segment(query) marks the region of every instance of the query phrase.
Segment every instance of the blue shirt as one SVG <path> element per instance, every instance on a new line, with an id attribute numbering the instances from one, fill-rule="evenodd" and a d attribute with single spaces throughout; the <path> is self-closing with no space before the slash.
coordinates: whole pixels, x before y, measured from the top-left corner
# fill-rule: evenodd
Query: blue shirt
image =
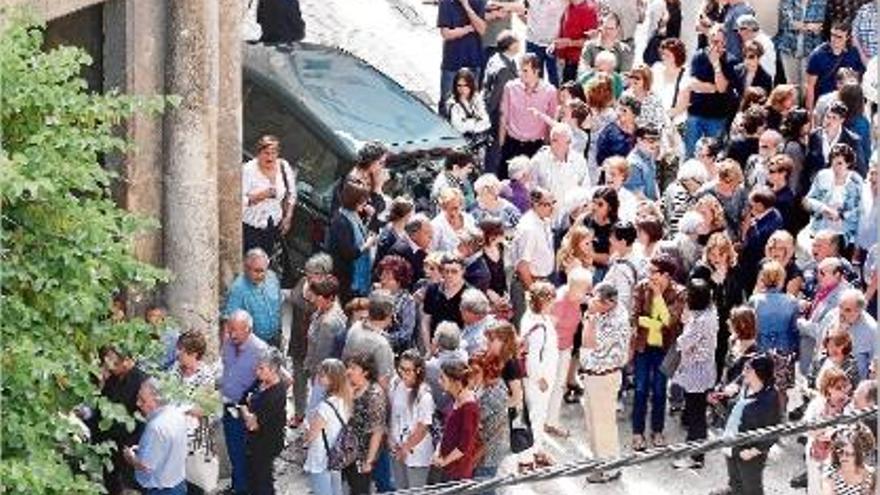
<path id="1" fill-rule="evenodd" d="M 149 415 L 144 431 L 139 441 L 136 453 L 138 460 L 148 469 L 142 470 L 135 470 L 135 478 L 142 488 L 171 488 L 177 486 L 185 480 L 185 471 L 187 451 L 187 429 L 185 417 L 182 411 L 174 406 L 168 405 L 160 408 Z"/>
<path id="2" fill-rule="evenodd" d="M 253 330 L 256 335 L 267 342 L 280 333 L 281 323 L 281 307 L 282 299 L 279 278 L 269 269 L 263 282 L 256 286 L 243 274 L 238 275 L 230 288 L 224 312 L 227 317 L 239 308 L 247 311 L 253 319 Z"/>
<path id="3" fill-rule="evenodd" d="M 627 189 L 636 194 L 642 194 L 648 199 L 655 202 L 658 198 L 656 175 L 656 164 L 654 159 L 640 150 L 637 145 L 630 153 L 627 158 L 630 165 L 630 171 L 629 176 L 623 186 Z"/>
<path id="4" fill-rule="evenodd" d="M 221 357 L 223 368 L 220 384 L 220 390 L 225 402 L 236 404 L 240 402 L 244 395 L 253 385 L 256 380 L 255 367 L 262 354 L 266 352 L 268 345 L 252 333 L 245 342 L 238 347 L 228 338 L 224 340 L 221 349 Z"/>
<path id="5" fill-rule="evenodd" d="M 474 31 L 461 38 L 443 41 L 443 52 L 441 68 L 445 71 L 456 71 L 462 68 L 482 68 L 482 42 L 479 34 Z M 457 0 L 439 0 L 437 28 L 457 28 L 471 25 L 464 9 Z M 485 0 L 469 0 L 471 7 L 478 16 L 484 17 L 485 5 Z"/>
<path id="6" fill-rule="evenodd" d="M 750 298 L 749 303 L 755 310 L 757 319 L 758 332 L 757 339 L 757 345 L 760 352 L 765 352 L 773 349 L 785 352 L 796 352 L 799 347 L 799 335 L 796 324 L 799 313 L 798 301 L 792 296 L 773 289 L 763 293 L 757 293 Z"/>
<path id="7" fill-rule="evenodd" d="M 727 56 L 733 60 L 742 60 L 742 41 L 737 30 L 736 23 L 740 16 L 747 15 L 754 15 L 755 13 L 751 6 L 747 3 L 743 2 L 738 4 L 730 5 L 725 13 L 724 21 L 725 41 Z"/>
<path id="8" fill-rule="evenodd" d="M 836 74 L 839 69 L 845 67 L 851 68 L 861 76 L 866 70 L 855 47 L 849 46 L 839 55 L 834 55 L 829 42 L 825 42 L 818 46 L 809 56 L 806 71 L 809 76 L 816 76 L 817 80 L 814 92 L 815 99 L 836 89 Z"/>
<path id="9" fill-rule="evenodd" d="M 801 0 L 781 0 L 779 7 L 779 30 L 773 41 L 781 53 L 800 58 L 809 55 L 822 41 L 822 33 L 804 33 L 794 30 L 793 23 L 798 21 L 806 23 L 824 23 L 827 9 L 827 0 L 808 0 L 805 8 L 801 9 Z M 803 45 L 799 48 L 798 37 L 803 35 Z"/>

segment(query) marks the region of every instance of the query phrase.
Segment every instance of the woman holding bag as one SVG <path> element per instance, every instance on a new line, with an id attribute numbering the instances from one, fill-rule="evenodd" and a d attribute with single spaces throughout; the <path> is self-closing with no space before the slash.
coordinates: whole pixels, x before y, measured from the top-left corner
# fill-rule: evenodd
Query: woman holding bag
<path id="1" fill-rule="evenodd" d="M 329 453 L 347 421 L 351 408 L 351 395 L 346 377 L 346 366 L 339 360 L 330 358 L 323 361 L 319 368 L 317 378 L 326 393 L 326 397 L 318 406 L 309 418 L 308 427 L 303 441 L 307 449 L 307 456 L 303 469 L 308 475 L 310 488 L 315 494 L 342 495 L 342 480 L 340 472 L 329 468 L 328 461 Z"/>
<path id="2" fill-rule="evenodd" d="M 537 282 L 531 286 L 529 306 L 520 323 L 520 335 L 526 354 L 525 360 L 527 376 L 525 380 L 525 400 L 528 407 L 533 439 L 533 447 L 527 451 L 533 455 L 535 465 L 545 465 L 550 463 L 550 458 L 543 448 L 547 433 L 544 431 L 551 393 L 555 386 L 556 370 L 559 354 L 556 330 L 551 314 L 556 296 L 555 288 L 547 282 Z"/>
<path id="3" fill-rule="evenodd" d="M 245 163 L 242 169 L 242 211 L 243 233 L 243 254 L 255 247 L 261 248 L 271 257 L 279 237 L 285 235 L 291 227 L 294 206 L 296 201 L 295 175 L 289 163 L 280 156 L 280 140 L 271 134 L 260 137 L 256 145 L 256 158 Z"/>

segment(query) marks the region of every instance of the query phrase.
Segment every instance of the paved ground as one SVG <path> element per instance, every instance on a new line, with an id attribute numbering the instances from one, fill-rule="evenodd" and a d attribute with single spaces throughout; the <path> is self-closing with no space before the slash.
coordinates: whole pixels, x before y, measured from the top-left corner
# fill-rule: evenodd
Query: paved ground
<path id="1" fill-rule="evenodd" d="M 565 478 L 513 487 L 500 491 L 505 495 L 556 495 L 560 494 L 607 495 L 705 495 L 714 489 L 725 485 L 727 480 L 725 464 L 721 452 L 708 454 L 705 466 L 699 470 L 674 470 L 669 461 L 657 462 L 626 469 L 619 480 L 605 485 L 589 485 L 580 477 Z M 804 449 L 792 438 L 784 440 L 771 450 L 771 456 L 765 475 L 765 492 L 769 495 L 795 495 L 806 491 L 790 489 L 787 481 L 804 465 L 801 459 Z M 565 405 L 563 409 L 563 424 L 573 433 L 569 439 L 551 443 L 551 454 L 562 462 L 572 461 L 584 458 L 589 453 L 584 440 L 583 412 L 579 405 Z M 294 466 L 286 466 L 279 484 L 282 488 L 279 493 L 286 495 L 303 495 L 309 492 L 305 476 Z M 678 416 L 668 418 L 666 435 L 669 442 L 684 441 L 684 432 L 680 425 Z M 618 414 L 620 432 L 625 452 L 629 452 L 629 441 L 631 434 L 629 426 L 629 407 L 626 412 Z M 513 456 L 509 456 L 501 468 L 501 474 L 516 468 Z"/>

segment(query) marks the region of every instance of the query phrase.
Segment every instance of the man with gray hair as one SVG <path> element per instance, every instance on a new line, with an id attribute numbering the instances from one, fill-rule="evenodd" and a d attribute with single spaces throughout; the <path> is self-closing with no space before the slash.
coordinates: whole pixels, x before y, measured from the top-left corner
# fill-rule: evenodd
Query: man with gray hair
<path id="1" fill-rule="evenodd" d="M 265 342 L 276 347 L 280 347 L 281 333 L 281 312 L 282 298 L 280 282 L 277 276 L 269 267 L 269 258 L 265 251 L 259 248 L 255 248 L 248 251 L 243 262 L 243 273 L 239 274 L 230 287 L 228 294 L 224 312 L 227 316 L 239 309 L 247 311 L 253 319 L 253 330 L 256 335 Z"/>
<path id="2" fill-rule="evenodd" d="M 290 323 L 288 353 L 292 361 L 293 389 L 293 394 L 295 414 L 291 422 L 291 426 L 296 427 L 302 423 L 306 408 L 306 399 L 308 392 L 308 382 L 304 364 L 307 352 L 309 334 L 308 330 L 315 310 L 314 298 L 310 288 L 314 284 L 332 273 L 332 259 L 327 253 L 317 253 L 309 258 L 304 265 L 303 275 L 291 291 L 289 297 L 292 313 L 292 318 Z"/>
<path id="3" fill-rule="evenodd" d="M 856 360 L 860 380 L 867 379 L 870 365 L 875 356 L 877 343 L 877 322 L 866 310 L 866 301 L 864 293 L 860 290 L 853 288 L 846 288 L 840 294 L 837 307 L 828 312 L 816 327 L 808 327 L 818 332 L 814 335 L 817 345 L 821 345 L 829 331 L 836 326 L 847 330 L 851 337 L 853 346 L 852 353 Z"/>
<path id="4" fill-rule="evenodd" d="M 464 291 L 461 298 L 460 308 L 462 320 L 464 324 L 461 335 L 467 355 L 472 355 L 485 348 L 486 342 L 484 332 L 493 321 L 489 314 L 490 310 L 490 306 L 488 298 L 481 290 L 470 288 Z"/>
<path id="5" fill-rule="evenodd" d="M 760 186 L 767 183 L 769 176 L 769 163 L 771 158 L 782 151 L 782 146 L 784 142 L 783 136 L 777 131 L 773 129 L 766 129 L 760 135 L 758 139 L 758 153 L 750 156 L 746 161 L 744 169 L 744 173 L 746 177 L 746 186 L 751 189 L 755 186 Z"/>
<path id="6" fill-rule="evenodd" d="M 557 198 L 565 198 L 568 192 L 574 188 L 580 186 L 590 187 L 596 179 L 589 176 L 587 165 L 584 156 L 571 150 L 572 133 L 568 125 L 563 123 L 556 123 L 550 130 L 550 144 L 543 147 L 532 157 L 531 164 L 535 184 L 548 190 Z"/>
<path id="7" fill-rule="evenodd" d="M 581 349 L 581 362 L 584 373 L 583 381 L 585 390 L 583 403 L 591 453 L 596 458 L 607 459 L 617 457 L 620 453 L 616 416 L 617 398 L 621 380 L 621 370 L 629 360 L 629 342 L 632 331 L 627 311 L 618 302 L 618 291 L 611 283 L 601 282 L 594 287 L 593 294 L 589 301 L 583 324 L 583 341 Z M 589 483 L 604 483 L 615 479 L 621 475 L 618 471 L 597 473 L 586 478 Z"/>
<path id="8" fill-rule="evenodd" d="M 388 291 L 379 289 L 372 292 L 369 297 L 368 314 L 367 320 L 355 322 L 349 329 L 342 354 L 343 360 L 356 355 L 366 355 L 371 357 L 377 368 L 377 381 L 387 392 L 392 374 L 394 370 L 394 354 L 387 336 L 387 330 L 391 326 L 394 315 L 394 298 Z"/>
<path id="9" fill-rule="evenodd" d="M 224 337 L 221 344 L 220 353 L 223 369 L 219 385 L 224 405 L 224 411 L 222 420 L 227 449 L 232 467 L 232 488 L 235 493 L 243 494 L 248 492 L 246 445 L 246 432 L 244 422 L 238 412 L 238 405 L 244 403 L 246 393 L 253 385 L 256 379 L 255 368 L 258 361 L 269 346 L 252 332 L 253 320 L 250 314 L 242 309 L 236 309 L 227 315 L 224 325 Z"/>
<path id="10" fill-rule="evenodd" d="M 185 416 L 182 410 L 172 405 L 168 405 L 161 392 L 158 383 L 155 379 L 149 379 L 142 383 L 137 396 L 137 405 L 146 419 L 146 425 L 136 448 L 127 446 L 123 452 L 124 458 L 135 468 L 135 477 L 146 495 L 185 495 L 187 491 L 185 479 L 185 473 L 187 450 L 187 428 Z"/>
<path id="11" fill-rule="evenodd" d="M 409 219 L 404 228 L 405 235 L 392 245 L 387 255 L 397 255 L 409 262 L 413 273 L 411 287 L 406 288 L 410 290 L 415 283 L 425 278 L 424 262 L 433 240 L 433 227 L 429 218 L 423 214 L 415 214 Z"/>
<path id="12" fill-rule="evenodd" d="M 468 361 L 468 354 L 461 346 L 461 338 L 458 325 L 453 322 L 446 321 L 438 325 L 433 338 L 430 351 L 432 355 L 425 365 L 425 380 L 429 385 L 436 409 L 440 414 L 452 404 L 452 398 L 443 389 L 440 383 L 441 368 L 444 363 L 454 361 Z"/>

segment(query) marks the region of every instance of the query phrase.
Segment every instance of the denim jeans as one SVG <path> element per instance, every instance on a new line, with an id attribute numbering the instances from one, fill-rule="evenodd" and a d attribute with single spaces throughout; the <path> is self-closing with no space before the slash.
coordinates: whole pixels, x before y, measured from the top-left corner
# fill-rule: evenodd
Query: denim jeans
<path id="1" fill-rule="evenodd" d="M 147 488 L 142 491 L 146 495 L 187 495 L 187 486 L 185 481 L 184 481 L 173 487 L 167 488 Z"/>
<path id="2" fill-rule="evenodd" d="M 727 122 L 725 118 L 709 118 L 691 115 L 688 115 L 685 125 L 684 137 L 684 141 L 686 152 L 686 158 L 694 158 L 696 143 L 700 138 L 708 136 L 709 137 L 718 138 L 724 133 Z"/>
<path id="3" fill-rule="evenodd" d="M 665 425 L 666 388 L 667 378 L 659 369 L 666 352 L 660 347 L 649 346 L 642 352 L 636 352 L 634 359 L 634 374 L 635 386 L 634 403 L 632 417 L 632 424 L 633 434 L 644 434 L 649 395 L 651 400 L 651 432 L 656 433 L 662 433 Z"/>
<path id="4" fill-rule="evenodd" d="M 481 466 L 475 468 L 473 472 L 473 477 L 476 479 L 486 479 L 495 477 L 498 471 L 498 466 Z M 490 490 L 479 493 L 481 495 L 495 495 L 495 490 Z"/>
<path id="5" fill-rule="evenodd" d="M 453 81 L 458 69 L 454 70 L 449 70 L 441 69 L 440 93 L 439 96 L 438 109 L 440 114 L 446 116 L 445 104 L 448 97 L 453 88 Z M 474 74 L 478 87 L 480 87 L 482 83 L 481 74 L 482 72 L 480 67 L 467 67 Z"/>
<path id="6" fill-rule="evenodd" d="M 247 465 L 246 446 L 246 433 L 244 423 L 240 417 L 236 418 L 230 415 L 228 411 L 224 411 L 222 421 L 228 456 L 232 467 L 232 485 L 233 491 L 237 494 L 241 494 L 248 493 Z"/>
<path id="7" fill-rule="evenodd" d="M 378 493 L 382 493 L 395 491 L 394 483 L 392 479 L 391 464 L 391 459 L 388 449 L 382 448 L 379 452 L 372 470 L 372 477 Z"/>
<path id="8" fill-rule="evenodd" d="M 559 86 L 559 75 L 556 57 L 547 52 L 547 47 L 530 42 L 526 42 L 526 52 L 537 55 L 543 67 L 548 80 L 553 86 Z"/>
<path id="9" fill-rule="evenodd" d="M 309 483 L 310 488 L 313 494 L 319 495 L 343 495 L 341 472 L 328 470 L 318 473 L 308 473 Z"/>

